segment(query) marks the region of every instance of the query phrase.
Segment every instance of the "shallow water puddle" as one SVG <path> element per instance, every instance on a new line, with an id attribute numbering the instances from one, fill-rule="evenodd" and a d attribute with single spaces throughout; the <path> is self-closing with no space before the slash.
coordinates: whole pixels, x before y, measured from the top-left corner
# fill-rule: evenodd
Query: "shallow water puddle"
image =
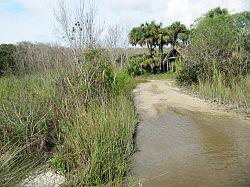
<path id="1" fill-rule="evenodd" d="M 245 121 L 241 121 L 234 117 L 218 114 L 219 115 L 199 112 L 181 108 L 169 108 L 161 103 L 157 103 L 152 106 L 157 114 L 153 116 L 147 115 L 146 110 L 139 110 L 142 121 L 138 127 L 136 141 L 138 151 L 135 153 L 132 165 L 132 174 L 140 178 L 140 184 L 143 186 L 155 187 L 176 186 L 188 186 L 192 187 L 199 186 L 250 186 L 250 131 L 249 124 Z"/>

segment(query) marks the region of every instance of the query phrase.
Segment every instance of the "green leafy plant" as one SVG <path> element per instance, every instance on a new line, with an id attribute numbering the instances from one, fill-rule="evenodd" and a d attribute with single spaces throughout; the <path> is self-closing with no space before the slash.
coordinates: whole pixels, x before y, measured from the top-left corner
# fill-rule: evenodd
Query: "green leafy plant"
<path id="1" fill-rule="evenodd" d="M 201 17 L 198 20 L 192 29 L 189 48 L 189 59 L 184 63 L 177 63 L 177 79 L 180 84 L 189 85 L 195 85 L 195 87 L 205 95 L 209 95 L 213 98 L 219 101 L 225 101 L 230 102 L 230 99 L 236 101 L 234 95 L 238 95 L 240 99 L 239 98 L 238 104 L 245 103 L 244 106 L 248 106 L 246 96 L 241 96 L 248 92 L 243 90 L 248 87 L 245 80 L 249 73 L 249 48 L 248 48 L 250 21 L 249 22 L 250 12 L 245 12 L 234 14 L 230 14 L 226 9 L 216 8 L 209 11 Z M 236 90 L 240 88 L 239 87 L 244 88 L 240 92 Z M 210 88 L 209 94 L 205 94 L 209 89 Z"/>
<path id="2" fill-rule="evenodd" d="M 141 75 L 144 74 L 144 70 L 142 68 L 142 63 L 144 60 L 144 59 L 143 55 L 138 55 L 130 57 L 128 61 L 127 68 L 126 67 L 128 74 L 129 74 L 133 76 Z"/>
<path id="3" fill-rule="evenodd" d="M 0 76 L 4 74 L 9 72 L 13 72 L 14 71 L 16 67 L 15 66 L 16 62 L 15 61 L 15 56 L 16 46 L 12 44 L 1 44 L 0 47 Z"/>

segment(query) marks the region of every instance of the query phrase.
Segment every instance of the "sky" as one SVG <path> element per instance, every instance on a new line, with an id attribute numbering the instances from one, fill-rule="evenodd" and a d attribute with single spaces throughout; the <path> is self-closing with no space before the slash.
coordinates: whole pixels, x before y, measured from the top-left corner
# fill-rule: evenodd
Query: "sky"
<path id="1" fill-rule="evenodd" d="M 136 26 L 144 22 L 154 20 L 158 22 L 162 22 L 166 26 L 170 24 L 174 21 L 180 21 L 188 26 L 193 23 L 194 20 L 207 11 L 211 9 L 219 6 L 223 8 L 227 8 L 231 13 L 234 13 L 246 10 L 250 12 L 250 0 L 92 0 L 97 7 L 97 14 L 96 18 L 99 23 L 103 23 L 105 25 L 111 25 L 120 24 L 129 28 Z M 42 42 L 50 42 L 54 43 L 59 41 L 60 37 L 55 31 L 54 24 L 55 26 L 55 20 L 53 14 L 53 10 L 56 6 L 56 0 L 0 0 L 0 43 L 15 43 L 23 41 Z M 80 0 L 65 0 L 69 5 L 77 2 Z"/>

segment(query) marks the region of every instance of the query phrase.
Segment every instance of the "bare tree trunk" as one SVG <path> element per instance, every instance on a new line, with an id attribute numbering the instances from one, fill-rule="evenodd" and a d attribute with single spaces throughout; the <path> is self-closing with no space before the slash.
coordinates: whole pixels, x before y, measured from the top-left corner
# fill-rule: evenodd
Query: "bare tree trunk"
<path id="1" fill-rule="evenodd" d="M 79 2 L 74 10 L 69 9 L 66 5 L 65 0 L 58 0 L 57 6 L 54 10 L 54 15 L 57 22 L 56 28 L 63 37 L 74 51 L 77 55 L 78 50 L 83 50 L 89 47 L 97 47 L 99 44 L 99 39 L 102 32 L 104 28 L 97 26 L 95 18 L 97 9 L 93 2 L 94 1 L 90 1 L 86 4 L 84 0 L 79 0 Z M 74 17 L 71 16 L 74 15 Z"/>
<path id="2" fill-rule="evenodd" d="M 120 61 L 122 61 L 122 50 L 120 50 L 118 49 L 120 45 L 119 42 L 121 40 L 122 34 L 122 29 L 117 25 L 113 26 L 111 26 L 109 27 L 106 35 L 105 42 L 104 46 L 108 49 L 109 57 L 109 58 L 111 62 L 114 66 L 117 65 L 117 60 Z"/>

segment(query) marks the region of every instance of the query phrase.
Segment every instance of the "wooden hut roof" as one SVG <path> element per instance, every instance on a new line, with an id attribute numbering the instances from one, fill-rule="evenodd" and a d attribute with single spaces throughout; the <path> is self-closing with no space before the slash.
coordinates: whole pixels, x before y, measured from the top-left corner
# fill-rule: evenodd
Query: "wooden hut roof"
<path id="1" fill-rule="evenodd" d="M 165 62 L 172 59 L 180 58 L 184 60 L 184 61 L 188 59 L 189 57 L 189 53 L 188 49 L 179 47 L 175 48 L 170 50 L 169 51 L 166 55 L 163 61 L 164 62 Z"/>
<path id="2" fill-rule="evenodd" d="M 178 53 L 178 55 L 182 57 L 184 59 L 186 59 L 189 55 L 189 50 L 186 48 L 178 47 L 173 49 L 172 49 L 168 52 L 167 56 L 170 57 L 170 55 L 174 53 Z"/>
<path id="3" fill-rule="evenodd" d="M 189 50 L 187 48 L 177 47 L 176 49 L 182 58 L 184 60 L 188 60 L 190 56 Z"/>

